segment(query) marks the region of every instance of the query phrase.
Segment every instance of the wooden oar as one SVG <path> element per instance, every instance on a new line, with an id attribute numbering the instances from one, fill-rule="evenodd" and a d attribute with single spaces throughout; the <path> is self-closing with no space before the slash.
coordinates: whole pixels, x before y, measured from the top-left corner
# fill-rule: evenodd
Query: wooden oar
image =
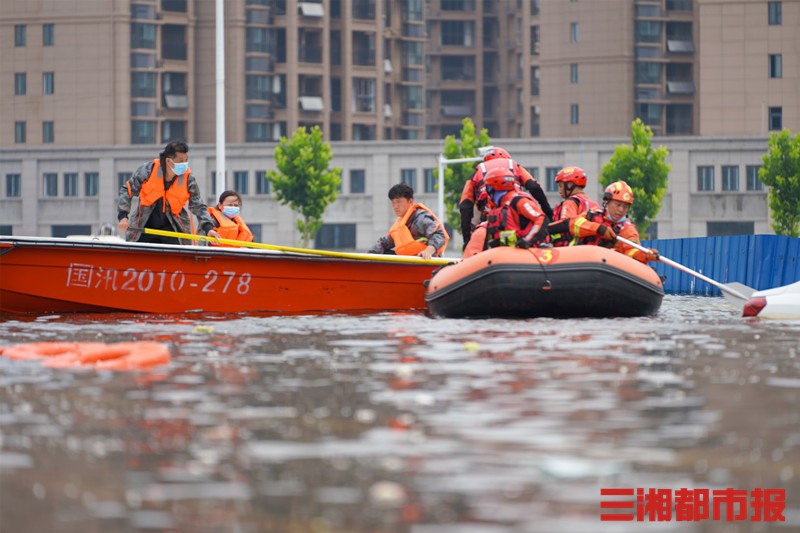
<path id="1" fill-rule="evenodd" d="M 420 264 L 439 265 L 446 265 L 458 261 L 455 259 L 434 258 L 427 260 L 414 256 L 403 256 L 376 254 L 354 253 L 335 252 L 331 251 L 300 248 L 249 242 L 191 234 L 148 228 L 140 228 L 136 231 L 143 231 L 148 234 L 189 240 L 202 241 L 236 246 L 311 255 L 371 261 Z"/>
<path id="2" fill-rule="evenodd" d="M 707 283 L 720 289 L 727 300 L 740 308 L 742 308 L 749 299 L 749 295 L 756 291 L 755 290 L 739 283 L 724 284 L 720 283 L 689 268 L 667 258 L 659 254 L 659 261 L 660 261 L 676 269 L 696 277 Z M 625 244 L 633 247 L 645 253 L 649 253 L 651 250 L 639 244 L 624 238 L 617 236 L 616 240 Z M 745 291 L 747 295 L 743 294 Z"/>

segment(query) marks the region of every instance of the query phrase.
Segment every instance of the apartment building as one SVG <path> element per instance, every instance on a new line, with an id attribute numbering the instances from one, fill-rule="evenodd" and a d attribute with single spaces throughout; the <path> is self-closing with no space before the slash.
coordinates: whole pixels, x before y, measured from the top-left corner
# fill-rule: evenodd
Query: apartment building
<path id="1" fill-rule="evenodd" d="M 320 125 L 328 139 L 345 141 L 437 139 L 458 132 L 467 115 L 496 138 L 588 138 L 627 135 L 632 118 L 640 117 L 659 135 L 765 135 L 780 128 L 800 129 L 800 0 L 225 0 L 226 137 L 229 143 L 272 142 L 302 126 Z M 4 0 L 0 29 L 0 146 L 87 146 L 157 144 L 179 137 L 196 144 L 215 141 L 215 0 Z"/>

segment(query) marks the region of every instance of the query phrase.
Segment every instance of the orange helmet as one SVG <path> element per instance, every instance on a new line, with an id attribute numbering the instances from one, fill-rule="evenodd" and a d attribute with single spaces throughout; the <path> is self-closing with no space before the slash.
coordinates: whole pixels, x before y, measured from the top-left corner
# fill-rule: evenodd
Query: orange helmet
<path id="1" fill-rule="evenodd" d="M 507 159 L 511 159 L 510 154 L 505 150 L 501 148 L 497 147 L 490 146 L 486 152 L 485 152 L 483 161 L 485 162 L 494 159 L 502 158 Z"/>
<path id="2" fill-rule="evenodd" d="M 484 178 L 484 182 L 487 188 L 491 188 L 494 191 L 509 191 L 514 189 L 517 183 L 517 178 L 508 169 L 502 168 L 495 168 L 488 171 Z"/>
<path id="3" fill-rule="evenodd" d="M 631 187 L 624 181 L 620 180 L 609 185 L 605 190 L 602 201 L 607 202 L 611 200 L 615 200 L 632 205 L 634 201 L 634 196 Z"/>
<path id="4" fill-rule="evenodd" d="M 579 187 L 585 187 L 587 183 L 587 177 L 585 171 L 578 167 L 565 167 L 559 171 L 555 178 L 555 182 L 573 183 Z"/>

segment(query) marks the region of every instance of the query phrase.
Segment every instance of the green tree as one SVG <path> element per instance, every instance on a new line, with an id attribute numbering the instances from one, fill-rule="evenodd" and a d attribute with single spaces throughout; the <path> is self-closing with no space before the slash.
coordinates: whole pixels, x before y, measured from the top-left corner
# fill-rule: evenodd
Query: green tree
<path id="1" fill-rule="evenodd" d="M 773 133 L 770 137 L 767 153 L 762 156 L 763 165 L 759 172 L 759 179 L 769 187 L 769 206 L 773 220 L 771 227 L 777 234 L 792 237 L 798 237 L 800 225 L 800 133 L 793 136 L 787 128 L 779 133 Z"/>
<path id="2" fill-rule="evenodd" d="M 644 237 L 647 229 L 658 213 L 668 185 L 668 175 L 672 167 L 664 162 L 669 153 L 667 148 L 663 146 L 654 149 L 651 144 L 652 130 L 638 118 L 631 124 L 631 145 L 617 145 L 609 162 L 602 166 L 600 181 L 603 188 L 616 181 L 625 180 L 634 192 L 634 203 L 628 215 Z"/>
<path id="3" fill-rule="evenodd" d="M 463 188 L 467 180 L 471 178 L 475 171 L 476 162 L 469 162 L 445 166 L 444 176 L 445 192 L 444 196 L 446 216 L 446 221 L 451 227 L 458 228 L 460 224 L 460 218 L 458 206 Z M 486 129 L 482 129 L 476 134 L 475 126 L 470 116 L 462 119 L 462 128 L 460 132 L 460 143 L 453 134 L 446 136 L 445 141 L 444 155 L 446 159 L 456 159 L 477 157 L 477 148 L 490 145 L 490 138 Z M 434 173 L 438 180 L 438 166 Z"/>
<path id="4" fill-rule="evenodd" d="M 272 182 L 276 198 L 281 204 L 288 205 L 303 218 L 297 219 L 297 228 L 300 233 L 304 248 L 308 245 L 322 225 L 322 215 L 329 204 L 333 203 L 338 195 L 341 182 L 341 169 L 337 168 L 330 169 L 329 165 L 332 155 L 330 145 L 322 139 L 322 131 L 315 125 L 308 134 L 304 127 L 297 128 L 290 140 L 282 136 L 279 145 L 275 148 L 274 155 L 278 170 L 267 171 L 267 178 Z"/>

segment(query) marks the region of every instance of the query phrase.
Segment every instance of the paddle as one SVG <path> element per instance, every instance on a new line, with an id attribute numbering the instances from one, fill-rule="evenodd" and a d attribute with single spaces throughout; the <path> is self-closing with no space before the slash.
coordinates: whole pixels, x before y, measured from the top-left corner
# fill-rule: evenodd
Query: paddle
<path id="1" fill-rule="evenodd" d="M 749 296 L 756 290 L 739 283 L 722 284 L 659 254 L 659 260 L 664 263 L 676 269 L 696 277 L 707 283 L 720 289 L 726 300 L 735 305 L 741 309 L 749 299 Z M 617 236 L 616 240 L 646 253 L 650 252 L 651 250 L 625 238 Z"/>
<path id="2" fill-rule="evenodd" d="M 358 253 L 349 253 L 291 247 L 249 242 L 169 231 L 149 228 L 133 228 L 138 231 L 143 231 L 148 234 L 191 240 L 245 247 L 303 254 L 361 260 L 387 262 L 438 265 L 446 265 L 455 262 L 455 260 L 440 258 L 434 258 L 427 260 L 414 256 L 404 256 Z"/>

